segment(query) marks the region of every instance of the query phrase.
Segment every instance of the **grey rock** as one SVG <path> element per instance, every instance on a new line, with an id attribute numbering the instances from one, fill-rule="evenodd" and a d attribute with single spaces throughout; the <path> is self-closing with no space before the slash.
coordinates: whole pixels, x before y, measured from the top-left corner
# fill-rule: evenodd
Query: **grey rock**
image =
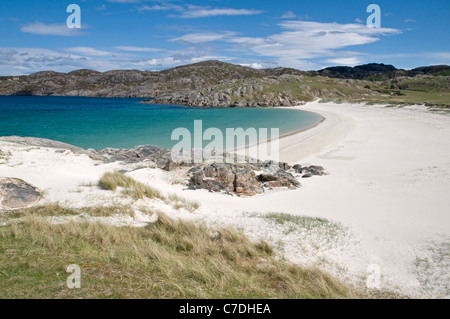
<path id="1" fill-rule="evenodd" d="M 321 176 L 326 175 L 325 169 L 321 166 L 302 166 L 298 164 L 296 165 L 294 165 L 293 168 L 297 173 L 302 174 L 302 178 L 309 178 L 313 176 Z"/>
<path id="2" fill-rule="evenodd" d="M 248 196 L 252 196 L 263 193 L 263 189 L 258 181 L 254 172 L 249 165 L 239 165 L 233 167 L 233 171 L 235 175 L 235 179 L 234 183 L 235 189 L 236 194 L 241 195 Z"/>
<path id="3" fill-rule="evenodd" d="M 137 164 L 141 167 L 159 168 L 167 171 L 171 171 L 178 167 L 192 167 L 186 172 L 190 179 L 189 186 L 193 189 L 207 189 L 211 191 L 232 193 L 241 196 L 253 196 L 264 192 L 264 187 L 268 188 L 285 187 L 292 189 L 300 186 L 299 180 L 287 171 L 293 171 L 299 174 L 304 178 L 325 175 L 325 169 L 320 166 L 312 166 L 306 167 L 297 164 L 292 167 L 288 164 L 283 162 L 277 162 L 270 160 L 262 161 L 247 157 L 234 154 L 218 152 L 214 155 L 219 162 L 225 157 L 233 163 L 192 164 L 190 160 L 198 153 L 203 154 L 203 149 L 193 149 L 190 156 L 182 156 L 172 159 L 172 152 L 167 149 L 150 145 L 137 146 L 131 149 L 119 149 L 107 148 L 100 150 L 85 150 L 71 145 L 49 140 L 34 138 L 10 137 L 0 137 L 0 139 L 28 145 L 37 145 L 45 147 L 52 147 L 88 155 L 92 158 L 108 163 L 120 161 L 126 163 Z M 256 176 L 255 171 L 263 171 L 260 175 Z"/>
<path id="4" fill-rule="evenodd" d="M 269 174 L 276 174 L 276 172 L 280 169 L 279 164 L 271 160 L 269 160 L 262 162 L 260 165 L 260 169 Z"/>
<path id="5" fill-rule="evenodd" d="M 228 193 L 232 193 L 241 196 L 253 196 L 264 192 L 264 187 L 270 188 L 285 187 L 292 189 L 299 187 L 301 185 L 293 175 L 279 168 L 277 163 L 270 161 L 254 164 L 239 164 L 217 163 L 207 165 L 201 164 L 190 169 L 187 173 L 191 176 L 189 186 L 194 189 L 207 189 L 214 192 L 222 191 Z M 255 171 L 264 168 L 269 171 L 256 176 Z M 276 168 L 275 171 L 271 168 Z"/>
<path id="6" fill-rule="evenodd" d="M 189 187 L 193 189 L 207 189 L 213 192 L 220 192 L 233 193 L 239 196 L 253 196 L 262 193 L 263 189 L 258 181 L 254 172 L 248 164 L 238 165 L 240 164 L 216 163 L 205 165 L 202 164 L 189 170 L 188 173 L 191 175 Z"/>
<path id="7" fill-rule="evenodd" d="M 280 170 L 275 174 L 262 174 L 258 176 L 258 180 L 263 183 L 264 186 L 270 188 L 282 187 L 286 187 L 292 189 L 296 188 L 300 186 L 300 184 L 296 178 L 291 174 L 285 171 L 281 170 Z"/>
<path id="8" fill-rule="evenodd" d="M 282 162 L 279 163 L 279 168 L 283 170 L 289 170 L 291 167 L 288 163 Z"/>
<path id="9" fill-rule="evenodd" d="M 127 163 L 133 163 L 148 162 L 153 164 L 157 167 L 169 171 L 174 169 L 175 165 L 171 158 L 171 154 L 170 150 L 163 148 L 155 146 L 149 145 L 143 146 L 138 146 L 132 149 L 116 149 L 108 148 L 100 150 L 95 151 L 91 151 L 96 157 L 104 158 L 104 161 L 108 163 L 115 162 L 119 161 Z"/>
<path id="10" fill-rule="evenodd" d="M 266 182 L 275 181 L 279 179 L 274 175 L 270 174 L 261 174 L 258 176 L 258 180 L 262 182 Z"/>
<path id="11" fill-rule="evenodd" d="M 40 195 L 37 187 L 33 186 L 22 180 L 15 178 L 0 178 L 0 202 L 3 209 L 14 209 L 23 208 L 31 205 L 35 203 L 40 199 Z"/>
<path id="12" fill-rule="evenodd" d="M 86 152 L 84 149 L 68 144 L 61 142 L 42 138 L 32 137 L 8 136 L 0 137 L 0 140 L 7 141 L 13 143 L 31 146 L 45 147 L 63 149 L 70 150 L 75 153 L 81 153 Z"/>

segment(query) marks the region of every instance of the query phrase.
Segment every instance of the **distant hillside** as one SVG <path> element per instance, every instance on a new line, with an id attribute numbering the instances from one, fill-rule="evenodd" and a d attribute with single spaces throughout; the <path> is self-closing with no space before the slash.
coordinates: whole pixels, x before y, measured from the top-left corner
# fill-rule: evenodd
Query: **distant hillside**
<path id="1" fill-rule="evenodd" d="M 8 76 L 0 77 L 0 95 L 80 96 L 99 97 L 131 97 L 154 98 L 150 103 L 175 104 L 210 107 L 286 106 L 295 105 L 317 99 L 396 103 L 426 103 L 430 105 L 446 106 L 450 105 L 449 66 L 433 66 L 417 68 L 412 70 L 400 70 L 391 65 L 377 64 L 369 64 L 353 67 L 332 67 L 317 71 L 306 72 L 287 68 L 264 69 L 260 70 L 218 61 L 206 61 L 156 72 L 133 70 L 120 70 L 104 72 L 83 69 L 67 73 L 48 71 L 39 72 L 26 76 Z"/>
<path id="2" fill-rule="evenodd" d="M 366 79 L 371 76 L 381 76 L 393 74 L 397 70 L 394 66 L 390 65 L 371 63 L 373 64 L 369 64 L 352 67 L 341 66 L 331 67 L 321 70 L 317 71 L 318 75 L 336 78 L 351 79 Z"/>
<path id="3" fill-rule="evenodd" d="M 372 63 L 353 67 L 348 67 L 342 66 L 325 68 L 325 69 L 317 71 L 317 75 L 325 76 L 329 77 L 347 79 L 385 79 L 383 80 L 404 76 L 413 77 L 417 75 L 449 76 L 450 76 L 450 66 L 442 65 L 435 66 L 421 67 L 410 70 L 405 70 L 397 69 L 391 65 Z"/>
<path id="4" fill-rule="evenodd" d="M 35 73 L 28 76 L 10 77 L 0 77 L 0 95 L 48 95 L 81 96 L 128 97 L 154 97 L 160 92 L 165 92 L 173 90 L 194 90 L 232 80 L 263 76 L 264 71 L 257 70 L 237 65 L 229 64 L 217 61 L 209 61 L 190 65 L 182 66 L 158 72 L 131 70 L 116 70 L 102 73 L 90 70 L 78 70 L 66 74 L 49 71 Z"/>

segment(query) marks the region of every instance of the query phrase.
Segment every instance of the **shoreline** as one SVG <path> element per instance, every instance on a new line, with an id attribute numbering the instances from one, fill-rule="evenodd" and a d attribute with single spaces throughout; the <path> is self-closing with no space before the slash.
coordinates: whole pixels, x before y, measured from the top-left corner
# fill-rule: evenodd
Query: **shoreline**
<path id="1" fill-rule="evenodd" d="M 115 139 L 108 138 L 100 134 L 102 137 L 96 139 L 88 138 L 90 134 L 95 135 L 95 130 L 86 129 L 83 138 L 78 138 L 77 128 L 56 118 L 56 127 L 50 131 L 46 130 L 39 132 L 32 129 L 23 129 L 20 127 L 12 127 L 9 122 L 5 122 L 4 136 L 14 136 L 43 138 L 70 144 L 77 147 L 88 149 L 103 149 L 107 148 L 124 149 L 131 149 L 138 146 L 151 145 L 170 149 L 176 142 L 170 141 L 171 126 L 174 130 L 177 126 L 165 123 L 149 122 L 145 123 L 147 129 L 139 131 L 140 134 L 132 134 L 127 138 L 121 138 L 119 134 L 114 135 Z M 209 125 L 209 127 L 221 127 L 222 134 L 225 136 L 225 128 L 236 126 L 239 127 L 250 127 L 254 126 L 254 116 L 261 119 L 257 127 L 265 128 L 278 127 L 283 131 L 279 138 L 282 138 L 309 129 L 319 124 L 323 119 L 319 114 L 312 112 L 305 111 L 311 118 L 305 115 L 306 119 L 302 121 L 303 123 L 296 122 L 292 117 L 300 117 L 304 116 L 291 113 L 281 113 L 284 111 L 276 111 L 277 107 L 270 108 L 264 107 L 254 108 L 263 111 L 270 109 L 278 113 L 274 113 L 275 117 L 279 118 L 276 125 L 271 124 L 272 118 L 271 112 L 251 112 L 241 113 L 227 112 L 223 120 L 219 120 Z M 174 123 L 180 125 L 177 121 L 183 122 L 182 126 L 190 126 L 195 118 L 204 113 L 194 113 L 190 117 L 190 122 L 186 122 L 182 117 Z M 193 110 L 205 110 L 206 108 L 192 106 L 174 105 L 172 106 Z M 211 117 L 215 118 L 222 113 L 212 113 L 206 116 L 205 121 Z M 206 109 L 210 110 L 233 109 L 216 107 Z M 243 123 L 240 124 L 233 124 L 236 117 Z M 293 107 L 279 107 L 282 109 L 293 111 Z M 136 121 L 136 127 L 140 128 L 143 123 Z M 67 128 L 65 124 L 71 128 L 69 134 L 65 133 Z M 52 98 L 66 98 L 68 97 L 52 96 Z M 128 127 L 133 127 L 133 122 L 130 122 Z M 122 102 L 128 107 L 130 103 Z M 248 145 L 237 146 L 238 149 L 243 146 L 248 147 Z M 13 119 L 20 121 L 12 114 Z M 202 144 L 208 144 L 207 139 Z M 41 121 L 41 118 L 37 118 L 37 122 Z M 157 129 L 150 129 L 155 125 Z M 106 100 L 109 98 L 97 98 Z"/>
<path id="2" fill-rule="evenodd" d="M 447 280 L 432 274 L 448 270 L 450 265 L 437 262 L 441 257 L 431 248 L 437 245 L 447 247 L 450 243 L 450 214 L 446 213 L 450 202 L 445 190 L 450 188 L 450 116 L 431 113 L 425 106 L 412 106 L 401 108 L 388 108 L 383 105 L 370 106 L 357 104 L 310 103 L 295 108 L 319 113 L 325 119 L 313 128 L 280 139 L 280 162 L 321 165 L 329 172 L 328 176 L 301 180 L 302 188 L 291 191 L 274 191 L 254 198 L 226 199 L 210 194 L 193 194 L 195 198 L 204 202 L 208 211 L 221 215 L 220 220 L 248 230 L 249 234 L 261 232 L 248 224 L 238 212 L 258 212 L 262 214 L 281 212 L 292 215 L 317 217 L 335 221 L 350 227 L 359 243 L 349 247 L 342 247 L 343 252 L 325 252 L 326 259 L 348 269 L 352 276 L 365 276 L 369 264 L 380 265 L 383 277 L 383 286 L 413 296 L 449 296 L 440 282 Z M 298 244 L 294 238 L 291 243 L 284 234 L 273 239 L 287 242 L 289 258 L 295 262 L 317 260 L 317 256 L 305 255 L 298 256 Z M 432 270 L 426 271 L 417 260 L 425 260 Z M 218 216 L 210 217 L 210 213 L 202 218 L 211 221 L 216 220 Z M 268 237 L 273 232 L 267 230 Z"/>
<path id="3" fill-rule="evenodd" d="M 313 113 L 321 117 L 319 121 L 309 127 L 283 134 L 279 138 L 279 158 L 275 160 L 282 162 L 286 162 L 290 164 L 296 164 L 311 155 L 318 152 L 329 145 L 333 141 L 337 141 L 347 135 L 354 128 L 355 124 L 352 119 L 341 114 L 337 114 L 329 111 L 319 110 L 310 106 L 318 104 L 318 100 L 314 102 L 310 102 L 304 105 L 288 107 L 281 107 L 287 109 Z M 235 152 L 240 155 L 244 155 L 248 152 L 257 152 L 258 148 L 264 148 L 271 149 L 271 138 L 256 144 L 248 145 L 237 147 Z M 261 160 L 274 159 L 270 156 L 266 158 L 257 158 Z M 303 148 L 299 151 L 299 147 Z"/>
<path id="4" fill-rule="evenodd" d="M 327 119 L 318 113 L 307 111 L 301 110 L 304 112 L 314 113 L 315 114 L 320 116 L 322 118 L 314 124 L 308 127 L 290 132 L 280 135 L 280 139 L 301 133 L 310 129 L 312 129 L 317 126 L 319 125 Z M 295 108 L 295 106 L 291 107 L 294 108 Z M 267 140 L 270 141 L 270 140 L 271 139 Z"/>
<path id="5" fill-rule="evenodd" d="M 316 101 L 303 105 L 291 107 L 292 109 L 301 111 L 314 113 L 322 117 L 320 121 L 307 129 L 294 132 L 285 135 L 280 138 L 280 159 L 286 159 L 286 162 L 291 163 L 302 160 L 307 157 L 316 153 L 325 148 L 334 142 L 338 141 L 348 135 L 355 128 L 355 122 L 350 118 L 341 114 L 339 115 L 330 111 L 318 110 L 313 106 L 320 102 Z M 306 143 L 315 147 L 313 148 L 307 149 L 301 152 L 297 151 L 299 147 L 304 147 Z M 336 135 L 331 139 L 331 135 Z M 295 148 L 297 152 L 293 152 Z"/>
<path id="6" fill-rule="evenodd" d="M 166 194 L 177 194 L 202 204 L 195 214 L 174 209 L 165 212 L 172 217 L 203 222 L 211 226 L 231 226 L 240 229 L 255 241 L 262 236 L 275 246 L 282 242 L 281 254 L 290 261 L 303 265 L 317 265 L 343 280 L 364 284 L 368 265 L 375 264 L 380 266 L 382 277 L 382 289 L 387 289 L 415 297 L 448 297 L 448 259 L 434 248 L 442 246 L 444 255 L 450 244 L 450 202 L 447 192 L 450 187 L 450 117 L 425 111 L 424 107 L 393 109 L 382 106 L 367 106 L 347 104 L 313 103 L 294 108 L 318 113 L 324 118 L 317 126 L 280 138 L 280 160 L 291 163 L 322 165 L 330 175 L 299 180 L 303 186 L 294 190 L 269 190 L 264 194 L 248 198 L 211 193 L 206 190 L 190 190 L 178 182 L 182 171 L 167 172 L 149 167 L 114 163 L 100 164 L 86 155 L 44 147 L 33 147 L 0 141 L 0 145 L 5 154 L 11 153 L 5 164 L 0 165 L 0 176 L 20 178 L 42 189 L 46 194 L 41 203 L 59 202 L 69 206 L 79 207 L 103 204 L 122 199 L 119 194 L 110 194 L 95 185 L 105 172 L 126 169 L 127 175 L 142 183 L 148 183 Z M 331 239 L 321 233 L 320 228 L 302 232 L 289 228 L 284 229 L 267 217 L 275 212 L 302 217 L 325 219 L 343 226 L 349 233 L 341 237 Z M 139 200 L 131 205 L 144 205 L 156 210 L 161 209 L 161 205 L 149 200 Z"/>
<path id="7" fill-rule="evenodd" d="M 320 117 L 320 119 L 315 123 L 307 127 L 300 129 L 294 130 L 290 132 L 286 133 L 280 135 L 278 139 L 281 141 L 281 140 L 290 136 L 296 135 L 298 134 L 314 128 L 322 124 L 326 119 L 323 115 L 312 111 L 302 110 L 298 108 L 301 106 L 292 106 L 288 107 L 276 107 L 276 108 L 293 110 L 292 109 L 301 111 L 307 113 L 311 113 L 316 115 Z M 269 138 L 266 140 L 260 141 L 255 144 L 248 144 L 241 146 L 235 147 L 233 150 L 238 154 L 244 150 L 254 148 L 255 146 L 262 145 L 267 145 L 267 143 L 271 143 L 273 139 L 274 138 Z M 230 150 L 226 150 L 227 152 Z"/>

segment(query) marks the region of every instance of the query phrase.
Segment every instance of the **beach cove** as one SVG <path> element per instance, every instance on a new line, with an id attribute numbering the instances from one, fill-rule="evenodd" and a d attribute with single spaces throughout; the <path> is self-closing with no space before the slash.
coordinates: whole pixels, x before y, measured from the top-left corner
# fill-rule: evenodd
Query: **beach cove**
<path id="1" fill-rule="evenodd" d="M 200 208 L 193 213 L 184 210 L 168 209 L 160 203 L 147 199 L 135 201 L 133 205 L 164 209 L 169 216 L 188 220 L 203 221 L 209 225 L 230 226 L 243 230 L 246 235 L 256 240 L 262 237 L 277 247 L 280 254 L 289 260 L 302 265 L 315 266 L 356 284 L 365 284 L 368 266 L 379 265 L 381 272 L 381 287 L 411 296 L 426 297 L 449 297 L 448 286 L 450 217 L 448 213 L 449 200 L 446 193 L 450 186 L 450 119 L 449 115 L 432 112 L 421 106 L 394 108 L 356 104 L 312 103 L 295 108 L 320 114 L 326 119 L 311 129 L 284 137 L 280 141 L 280 159 L 289 163 L 323 165 L 329 175 L 301 180 L 302 187 L 292 190 L 275 190 L 253 197 L 239 197 L 199 190 L 191 190 L 179 182 L 181 171 L 166 172 L 160 169 L 137 167 L 128 170 L 126 175 L 138 181 L 152 185 L 164 193 L 175 193 L 200 204 Z M 82 207 L 119 200 L 118 194 L 108 192 L 95 186 L 105 172 L 128 168 L 120 163 L 100 164 L 87 156 L 45 147 L 35 148 L 2 141 L 0 145 L 3 151 L 10 154 L 8 161 L 0 166 L 0 176 L 21 178 L 45 191 L 45 195 L 41 202 L 57 202 L 74 207 Z M 328 219 L 334 227 L 306 227 L 290 222 L 278 223 L 271 217 L 281 213 L 291 216 Z M 133 218 L 112 217 L 104 221 L 119 224 L 145 224 L 149 219 L 139 213 Z"/>

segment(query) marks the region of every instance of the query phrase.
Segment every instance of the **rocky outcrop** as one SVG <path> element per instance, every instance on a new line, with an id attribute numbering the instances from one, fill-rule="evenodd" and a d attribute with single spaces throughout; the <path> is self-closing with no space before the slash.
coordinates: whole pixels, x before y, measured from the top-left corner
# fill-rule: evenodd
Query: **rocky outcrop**
<path id="1" fill-rule="evenodd" d="M 234 157 L 229 154 L 223 154 L 224 158 L 234 158 L 234 163 L 226 163 L 218 162 L 212 163 L 194 164 L 189 161 L 173 160 L 170 150 L 154 146 L 147 145 L 136 147 L 132 149 L 119 149 L 87 150 L 91 155 L 108 163 L 119 161 L 127 163 L 144 163 L 148 166 L 170 171 L 178 167 L 186 167 L 190 168 L 187 172 L 189 179 L 188 186 L 192 189 L 206 189 L 212 192 L 223 192 L 240 196 L 252 196 L 263 193 L 265 189 L 282 188 L 294 189 L 302 186 L 297 179 L 325 175 L 325 169 L 320 166 L 307 166 L 295 165 L 291 167 L 288 163 L 269 161 L 261 161 L 235 155 Z M 195 156 L 193 151 L 192 158 Z"/>
<path id="2" fill-rule="evenodd" d="M 264 187 L 269 188 L 286 187 L 290 189 L 294 189 L 300 186 L 300 184 L 296 178 L 290 173 L 280 169 L 279 171 L 274 174 L 261 174 L 258 176 L 258 180 L 262 183 Z"/>
<path id="3" fill-rule="evenodd" d="M 31 205 L 35 203 L 40 199 L 40 195 L 38 189 L 24 181 L 16 178 L 0 178 L 0 209 L 8 210 L 13 209 L 23 208 Z"/>
<path id="4" fill-rule="evenodd" d="M 146 145 L 142 146 L 138 146 L 132 149 L 118 149 L 108 148 L 100 150 L 88 150 L 94 157 L 102 160 L 107 163 L 115 162 L 136 163 L 143 163 L 145 162 L 151 166 L 157 167 L 169 171 L 173 169 L 176 165 L 182 163 L 173 163 L 171 156 L 171 151 L 167 149 L 150 145 Z"/>
<path id="5" fill-rule="evenodd" d="M 302 175 L 302 178 L 309 178 L 313 176 L 321 176 L 326 175 L 325 169 L 321 166 L 303 166 L 296 164 L 298 165 L 294 165 L 293 168 L 297 173 Z"/>
<path id="6" fill-rule="evenodd" d="M 235 164 L 225 163 L 201 164 L 192 168 L 187 172 L 190 177 L 190 181 L 188 186 L 193 189 L 206 189 L 212 192 L 223 192 L 240 196 L 252 196 L 263 193 L 266 189 L 281 188 L 295 189 L 301 186 L 298 179 L 302 175 L 294 176 L 297 171 L 286 163 L 279 163 L 272 161 L 258 161 L 254 163 Z"/>
<path id="7" fill-rule="evenodd" d="M 295 97 L 288 93 L 283 92 L 273 93 L 269 93 L 261 95 L 252 95 L 248 94 L 239 98 L 235 98 L 232 94 L 225 92 L 220 92 L 218 93 L 207 90 L 206 91 L 174 92 L 159 96 L 151 100 L 144 101 L 144 103 L 157 104 L 169 104 L 190 106 L 203 107 L 235 107 L 239 108 L 248 107 L 274 107 L 287 106 L 302 105 L 313 98 L 304 99 L 304 100 Z M 238 88 L 238 90 L 242 90 L 244 88 Z"/>
<path id="8" fill-rule="evenodd" d="M 195 164 L 185 158 L 172 158 L 171 150 L 151 145 L 138 146 L 131 149 L 121 149 L 107 148 L 100 150 L 90 149 L 86 150 L 68 144 L 40 138 L 25 138 L 14 136 L 16 137 L 0 137 L 0 140 L 4 140 L 25 145 L 46 147 L 67 150 L 79 154 L 84 154 L 95 160 L 101 161 L 105 163 L 120 162 L 139 165 L 135 166 L 129 166 L 128 169 L 135 169 L 145 167 L 159 168 L 168 171 L 180 168 L 188 169 L 186 174 L 189 178 L 189 187 L 193 189 L 206 189 L 213 192 L 223 192 L 240 196 L 252 196 L 263 193 L 265 189 L 282 188 L 294 189 L 301 186 L 298 178 L 325 175 L 325 169 L 320 166 L 302 166 L 298 164 L 293 166 L 283 162 L 277 162 L 269 160 L 265 161 L 256 160 L 251 158 L 228 153 L 216 154 L 215 163 L 209 163 Z M 201 150 L 193 150 L 190 157 L 194 159 L 197 151 L 203 154 Z M 221 163 L 225 159 L 232 162 Z"/>
<path id="9" fill-rule="evenodd" d="M 191 177 L 189 186 L 193 189 L 206 189 L 215 192 L 220 192 L 233 193 L 242 196 L 252 196 L 263 193 L 263 189 L 257 179 L 255 174 L 250 165 L 246 164 L 235 165 L 224 163 L 213 163 L 215 164 L 203 165 L 199 165 L 189 170 L 187 174 L 191 174 Z"/>
<path id="10" fill-rule="evenodd" d="M 32 137 L 10 136 L 0 137 L 1 140 L 6 141 L 13 143 L 31 146 L 45 147 L 61 149 L 69 150 L 77 154 L 86 153 L 84 149 L 72 145 L 57 141 L 42 138 Z"/>
<path id="11" fill-rule="evenodd" d="M 13 136 L 6 137 L 0 137 L 1 140 L 23 145 L 53 148 L 60 150 L 67 150 L 72 152 L 75 154 L 84 154 L 95 160 L 98 160 L 107 163 L 117 162 L 134 163 L 142 163 L 146 162 L 148 166 L 157 167 L 169 171 L 178 165 L 184 164 L 182 163 L 173 163 L 171 156 L 171 151 L 165 148 L 150 145 L 138 146 L 132 149 L 121 149 L 107 148 L 100 150 L 89 149 L 87 150 L 65 143 L 41 138 Z"/>
<path id="12" fill-rule="evenodd" d="M 302 76 L 296 75 L 282 75 L 276 78 L 270 77 L 251 78 L 238 81 L 234 80 L 228 83 L 212 86 L 201 90 L 187 91 L 179 90 L 158 95 L 154 99 L 145 101 L 143 103 L 162 104 L 180 104 L 189 106 L 206 107 L 270 107 L 300 105 L 312 99 L 310 96 L 300 96 Z M 295 89 L 291 90 L 281 91 L 276 89 L 277 86 L 283 86 L 287 84 Z"/>

